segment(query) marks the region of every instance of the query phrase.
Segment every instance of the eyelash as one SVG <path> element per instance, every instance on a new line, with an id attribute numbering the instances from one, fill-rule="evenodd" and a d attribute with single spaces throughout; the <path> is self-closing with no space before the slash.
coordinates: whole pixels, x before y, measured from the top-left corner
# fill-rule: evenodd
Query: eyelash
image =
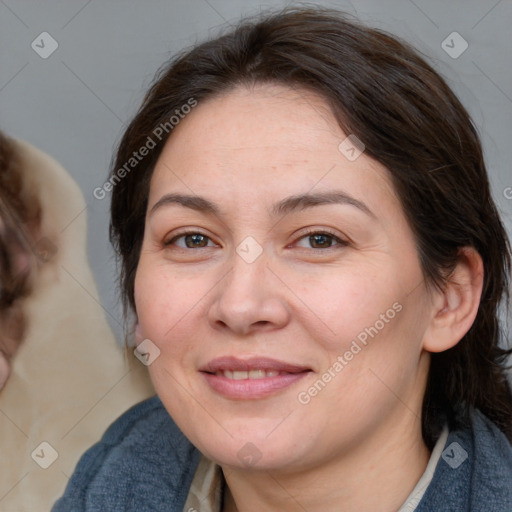
<path id="1" fill-rule="evenodd" d="M 294 244 L 303 239 L 310 237 L 314 235 L 322 235 L 327 236 L 333 239 L 336 244 L 323 249 L 313 248 L 309 248 L 313 250 L 318 250 L 327 251 L 325 250 L 336 248 L 336 246 L 345 247 L 349 245 L 349 242 L 343 240 L 338 236 L 334 233 L 328 230 L 316 230 L 312 229 L 301 235 L 298 239 L 293 242 Z M 164 247 L 168 247 L 172 245 L 181 238 L 191 235 L 199 235 L 203 236 L 209 240 L 207 241 L 212 241 L 209 236 L 199 231 L 188 231 L 176 235 L 163 243 Z M 199 247 L 200 249 L 207 247 Z M 192 248 L 186 248 L 187 249 L 194 249 Z M 181 249 L 186 249 L 181 247 Z"/>

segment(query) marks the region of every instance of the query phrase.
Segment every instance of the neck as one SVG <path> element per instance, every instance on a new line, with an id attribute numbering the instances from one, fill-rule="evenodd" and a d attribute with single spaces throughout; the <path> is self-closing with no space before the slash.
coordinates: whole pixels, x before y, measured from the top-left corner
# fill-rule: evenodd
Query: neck
<path id="1" fill-rule="evenodd" d="M 421 435 L 421 421 L 412 412 L 404 417 L 399 425 L 394 418 L 390 419 L 388 428 L 383 428 L 370 439 L 366 438 L 360 443 L 342 454 L 333 454 L 332 459 L 320 466 L 288 472 L 269 470 L 253 471 L 222 467 L 226 481 L 223 512 L 280 511 L 296 511 L 321 512 L 334 511 L 353 512 L 363 510 L 396 511 L 403 504 L 426 469 L 430 455 Z"/>

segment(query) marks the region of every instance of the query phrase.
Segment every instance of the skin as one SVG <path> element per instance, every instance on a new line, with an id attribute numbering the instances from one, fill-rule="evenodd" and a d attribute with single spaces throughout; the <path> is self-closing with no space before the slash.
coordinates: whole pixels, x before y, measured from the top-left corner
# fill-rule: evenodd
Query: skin
<path id="1" fill-rule="evenodd" d="M 370 510 L 395 511 L 402 505 L 424 471 L 430 455 L 421 437 L 421 407 L 429 365 L 429 352 L 445 350 L 460 340 L 476 316 L 482 277 L 481 259 L 469 249 L 461 253 L 461 263 L 454 273 L 453 284 L 442 291 L 432 291 L 424 281 L 413 236 L 385 168 L 365 154 L 350 162 L 337 147 L 346 138 L 324 101 L 313 94 L 280 86 L 258 85 L 251 88 L 243 87 L 201 103 L 177 126 L 167 142 L 152 176 L 143 244 L 135 282 L 138 341 L 149 338 L 162 352 L 148 368 L 156 390 L 175 422 L 199 450 L 222 467 L 227 483 L 224 511 L 281 510 Z M 299 381 L 269 397 L 247 400 L 225 398 L 211 389 L 198 369 L 214 358 L 227 355 L 243 359 L 261 355 L 312 369 Z M 352 341 L 397 302 L 403 308 L 306 406 L 298 402 L 298 394 L 312 386 L 350 347 Z M 350 204 L 324 204 L 273 216 L 272 205 L 297 194 L 330 192 L 339 190 L 364 203 L 372 214 Z M 156 203 L 167 193 L 202 196 L 218 206 L 218 214 L 203 212 L 178 204 L 167 204 L 151 212 Z M 235 250 L 247 236 L 252 236 L 264 251 L 253 263 L 247 263 Z M 261 458 L 249 466 L 237 454 L 250 441 Z M 179 237 L 184 231 L 198 232 L 208 237 L 194 246 L 194 239 Z M 310 237 L 308 231 L 321 232 L 327 230 L 340 239 Z"/>

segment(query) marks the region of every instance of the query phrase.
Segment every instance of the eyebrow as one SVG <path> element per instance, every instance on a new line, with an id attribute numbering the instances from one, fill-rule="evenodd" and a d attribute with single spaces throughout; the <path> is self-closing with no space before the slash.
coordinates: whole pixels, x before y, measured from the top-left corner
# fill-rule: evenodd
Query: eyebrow
<path id="1" fill-rule="evenodd" d="M 220 211 L 213 203 L 206 199 L 199 196 L 179 194 L 171 193 L 173 194 L 167 194 L 163 196 L 154 204 L 149 213 L 150 216 L 157 210 L 164 206 L 176 204 L 201 212 L 219 215 Z"/>
<path id="2" fill-rule="evenodd" d="M 374 218 L 377 218 L 364 202 L 357 199 L 342 191 L 333 191 L 329 192 L 310 194 L 303 194 L 289 197 L 274 205 L 271 210 L 273 215 L 284 215 L 294 211 L 301 210 L 316 206 L 330 204 L 336 204 L 349 205 L 357 208 L 366 214 Z"/>
<path id="3" fill-rule="evenodd" d="M 282 216 L 290 213 L 294 211 L 299 211 L 316 206 L 330 204 L 339 204 L 352 206 L 357 208 L 372 218 L 376 218 L 375 214 L 371 211 L 365 203 L 353 197 L 342 191 L 327 192 L 311 194 L 311 193 L 297 195 L 288 197 L 273 205 L 270 211 L 273 216 Z M 200 196 L 171 193 L 163 196 L 154 204 L 149 213 L 150 216 L 157 210 L 165 206 L 176 204 L 204 213 L 220 216 L 220 209 L 212 202 Z"/>

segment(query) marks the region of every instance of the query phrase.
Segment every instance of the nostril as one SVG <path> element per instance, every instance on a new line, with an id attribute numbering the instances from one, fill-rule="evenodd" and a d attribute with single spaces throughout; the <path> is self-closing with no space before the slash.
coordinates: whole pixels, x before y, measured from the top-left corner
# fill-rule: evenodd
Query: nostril
<path id="1" fill-rule="evenodd" d="M 263 321 L 258 321 L 253 323 L 254 326 L 261 327 L 265 327 L 270 324 L 270 323 L 271 322 L 262 320 Z"/>
<path id="2" fill-rule="evenodd" d="M 217 319 L 214 324 L 218 329 L 227 330 L 235 330 L 241 335 L 247 334 L 252 331 L 265 329 L 272 325 L 272 322 L 263 320 L 254 322 L 246 327 L 239 325 L 238 326 L 219 319 Z"/>

